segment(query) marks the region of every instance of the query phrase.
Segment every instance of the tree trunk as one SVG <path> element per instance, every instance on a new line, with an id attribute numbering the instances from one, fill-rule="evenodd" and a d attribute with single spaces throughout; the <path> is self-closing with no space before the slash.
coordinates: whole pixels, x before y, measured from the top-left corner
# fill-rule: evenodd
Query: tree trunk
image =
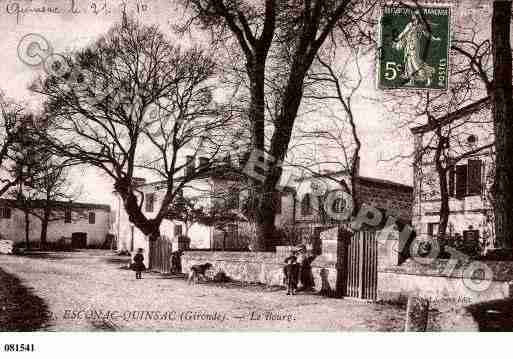
<path id="1" fill-rule="evenodd" d="M 271 139 L 270 152 L 272 163 L 269 163 L 269 171 L 267 172 L 257 211 L 257 236 L 255 250 L 272 250 L 273 243 L 268 243 L 274 235 L 276 211 L 272 203 L 272 195 L 276 190 L 281 178 L 282 170 L 281 164 L 285 159 L 292 133 L 294 123 L 303 95 L 303 81 L 307 71 L 298 68 L 296 72 L 292 73 L 287 86 L 282 102 L 281 111 L 279 117 L 276 122 L 276 128 Z"/>
<path id="2" fill-rule="evenodd" d="M 449 204 L 449 197 L 448 188 L 447 173 L 444 168 L 440 170 L 438 170 L 438 174 L 440 186 L 441 204 L 439 214 L 439 224 L 438 231 L 437 235 L 440 240 L 444 238 L 446 234 L 448 225 L 448 220 L 450 211 Z"/>
<path id="3" fill-rule="evenodd" d="M 26 248 L 29 249 L 30 247 L 29 230 L 30 232 L 30 221 L 28 209 L 24 211 L 25 229 L 25 236 Z"/>
<path id="4" fill-rule="evenodd" d="M 259 64 L 258 62 L 248 65 L 247 69 L 251 84 L 250 83 L 251 100 L 250 107 L 251 141 L 251 151 L 256 151 L 256 153 L 265 153 L 265 90 L 264 86 L 265 76 L 265 59 L 263 63 Z M 262 205 L 262 199 L 265 195 L 264 184 L 251 179 L 251 186 L 250 193 L 254 200 L 258 200 L 257 205 L 254 209 L 256 212 L 254 217 L 256 222 L 256 238 L 252 238 L 250 247 L 252 251 L 265 251 L 267 247 L 266 243 L 269 239 L 270 233 L 274 232 L 274 219 L 270 227 L 268 219 L 263 219 L 270 216 L 269 210 Z"/>
<path id="5" fill-rule="evenodd" d="M 272 194 L 263 193 L 257 209 L 256 218 L 256 237 L 254 242 L 251 247 L 253 251 L 268 251 L 273 249 L 273 240 L 275 233 L 275 209 L 271 201 Z"/>
<path id="6" fill-rule="evenodd" d="M 255 63 L 247 65 L 247 69 L 250 80 L 250 111 L 249 116 L 251 127 L 251 150 L 265 151 L 265 134 L 264 130 L 265 126 L 265 89 L 264 85 L 265 81 L 265 58 L 255 60 Z"/>
<path id="7" fill-rule="evenodd" d="M 513 152 L 513 132 L 512 74 L 512 62 L 510 38 L 511 12 L 511 1 L 495 1 L 493 5 L 492 34 L 492 39 L 494 66 L 494 77 L 491 96 L 496 144 L 495 214 L 496 242 L 500 248 L 513 249 L 513 162 L 508 158 Z"/>
<path id="8" fill-rule="evenodd" d="M 127 213 L 129 221 L 135 225 L 144 235 L 148 236 L 150 240 L 156 240 L 160 235 L 160 225 L 162 221 L 161 219 L 149 219 L 145 217 L 139 205 L 139 201 L 130 188 L 130 181 L 126 180 L 124 181 L 120 181 L 115 184 L 115 189 L 120 195 L 122 199 L 124 207 Z"/>
<path id="9" fill-rule="evenodd" d="M 44 210 L 43 217 L 41 221 L 41 227 L 40 240 L 41 248 L 44 249 L 47 247 L 47 234 L 49 221 L 50 215 L 50 210 L 47 206 Z"/>

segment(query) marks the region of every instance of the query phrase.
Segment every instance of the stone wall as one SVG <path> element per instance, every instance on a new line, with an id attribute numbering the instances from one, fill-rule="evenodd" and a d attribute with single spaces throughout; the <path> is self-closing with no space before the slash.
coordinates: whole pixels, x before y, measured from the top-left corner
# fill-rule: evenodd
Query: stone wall
<path id="1" fill-rule="evenodd" d="M 184 272 L 188 272 L 191 266 L 195 264 L 212 263 L 215 271 L 222 270 L 232 280 L 248 283 L 259 283 L 271 286 L 283 284 L 283 260 L 290 254 L 286 249 L 275 252 L 221 252 L 199 251 L 186 251 L 182 257 L 182 267 Z M 316 289 L 320 290 L 322 286 L 321 271 L 323 276 L 327 281 L 331 289 L 335 290 L 336 278 L 336 267 L 334 262 L 318 256 L 312 265 L 312 270 L 314 277 Z"/>
<path id="2" fill-rule="evenodd" d="M 513 262 L 485 262 L 493 272 L 493 279 L 488 289 L 480 292 L 469 289 L 464 283 L 463 278 L 470 280 L 469 275 L 464 271 L 465 265 L 458 265 L 451 274 L 443 274 L 446 269 L 447 261 L 437 260 L 431 265 L 426 265 L 415 263 L 411 259 L 401 266 L 382 267 L 378 268 L 378 300 L 401 300 L 412 294 L 421 295 L 430 299 L 433 307 L 460 307 L 479 302 L 490 300 L 507 298 L 511 296 L 511 287 L 508 282 L 513 281 Z M 288 250 L 284 248 L 277 253 L 267 252 L 227 252 L 189 251 L 185 252 L 182 258 L 183 271 L 187 273 L 191 265 L 209 262 L 213 264 L 216 271 L 222 270 L 230 279 L 247 283 L 259 283 L 271 286 L 281 286 L 283 282 L 283 260 L 288 254 Z M 312 270 L 314 277 L 316 290 L 321 290 L 323 285 L 329 285 L 329 289 L 336 290 L 337 270 L 336 262 L 327 256 L 321 255 L 312 263 Z"/>
<path id="3" fill-rule="evenodd" d="M 378 287 L 381 298 L 394 298 L 411 293 L 416 293 L 428 297 L 441 304 L 450 304 L 457 301 L 463 304 L 468 304 L 490 300 L 508 298 L 512 294 L 509 282 L 513 280 L 513 262 L 507 262 L 483 261 L 478 263 L 485 264 L 490 269 L 492 276 L 490 284 L 485 290 L 473 290 L 470 285 L 472 273 L 466 270 L 470 264 L 459 262 L 456 266 L 448 260 L 437 260 L 430 264 L 424 264 L 416 263 L 413 259 L 409 259 L 404 265 L 379 269 L 378 274 Z"/>

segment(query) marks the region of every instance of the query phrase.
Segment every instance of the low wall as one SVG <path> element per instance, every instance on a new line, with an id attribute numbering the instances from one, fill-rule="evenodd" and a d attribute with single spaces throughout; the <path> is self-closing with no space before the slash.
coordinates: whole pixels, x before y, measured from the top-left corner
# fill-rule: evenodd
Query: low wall
<path id="1" fill-rule="evenodd" d="M 394 266 L 378 269 L 378 295 L 384 299 L 395 299 L 400 296 L 406 296 L 411 293 L 418 294 L 430 298 L 434 304 L 456 306 L 461 306 L 484 301 L 507 298 L 513 294 L 509 282 L 513 280 L 513 262 L 506 262 L 484 261 L 478 263 L 485 264 L 489 268 L 492 276 L 488 286 L 484 284 L 481 290 L 472 284 L 476 285 L 480 282 L 472 282 L 472 273 L 468 270 L 470 263 L 458 262 L 456 266 L 448 260 L 437 260 L 430 264 L 422 264 L 410 259 L 401 266 Z"/>
<path id="2" fill-rule="evenodd" d="M 186 251 L 182 257 L 182 268 L 186 273 L 193 264 L 200 264 L 208 262 L 213 264 L 215 269 L 224 271 L 230 279 L 250 283 L 259 283 L 269 285 L 283 285 L 283 261 L 288 254 L 284 251 L 278 252 L 219 252 L 197 251 Z M 324 285 L 328 284 L 332 290 L 335 290 L 336 280 L 337 275 L 335 262 L 330 261 L 319 255 L 312 264 L 312 270 L 314 277 L 316 289 L 319 290 L 322 288 L 323 278 L 325 278 Z"/>
<path id="3" fill-rule="evenodd" d="M 479 302 L 510 297 L 512 293 L 508 282 L 513 281 L 513 262 L 485 262 L 493 273 L 493 279 L 489 287 L 483 291 L 476 291 L 471 289 L 464 283 L 463 278 L 471 279 L 464 269 L 468 267 L 468 263 L 457 265 L 450 275 L 444 274 L 447 269 L 448 262 L 440 259 L 429 265 L 419 264 L 410 259 L 402 265 L 378 269 L 378 299 L 393 300 L 404 298 L 413 293 L 430 298 L 434 306 L 442 306 L 460 307 Z M 182 258 L 182 264 L 184 271 L 188 271 L 191 265 L 209 262 L 213 264 L 215 269 L 224 271 L 229 278 L 248 283 L 260 283 L 268 285 L 283 285 L 283 260 L 286 256 L 286 250 L 278 253 L 266 252 L 230 252 L 186 251 Z M 317 291 L 322 288 L 324 278 L 324 286 L 328 285 L 331 290 L 336 289 L 337 267 L 335 262 L 321 255 L 311 264 Z"/>

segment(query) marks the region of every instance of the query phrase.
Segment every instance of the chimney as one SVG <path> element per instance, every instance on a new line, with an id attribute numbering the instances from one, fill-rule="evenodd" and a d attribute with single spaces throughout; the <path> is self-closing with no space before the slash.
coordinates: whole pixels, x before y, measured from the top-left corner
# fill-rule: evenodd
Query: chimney
<path id="1" fill-rule="evenodd" d="M 195 169 L 195 160 L 194 156 L 186 156 L 186 161 L 185 174 L 186 176 L 190 176 L 194 173 Z"/>

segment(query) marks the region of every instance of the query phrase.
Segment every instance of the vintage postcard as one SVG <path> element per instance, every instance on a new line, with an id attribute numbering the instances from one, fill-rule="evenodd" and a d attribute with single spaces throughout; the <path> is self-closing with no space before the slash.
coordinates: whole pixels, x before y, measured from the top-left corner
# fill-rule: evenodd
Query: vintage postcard
<path id="1" fill-rule="evenodd" d="M 511 149 L 512 117 L 511 1 L 313 1 L 253 0 L 0 0 L 0 296 L 0 332 L 22 332 L 331 331 L 340 332 L 509 331 L 513 329 L 513 210 Z M 0 353 L 38 351 L 31 342 L 1 342 Z"/>

